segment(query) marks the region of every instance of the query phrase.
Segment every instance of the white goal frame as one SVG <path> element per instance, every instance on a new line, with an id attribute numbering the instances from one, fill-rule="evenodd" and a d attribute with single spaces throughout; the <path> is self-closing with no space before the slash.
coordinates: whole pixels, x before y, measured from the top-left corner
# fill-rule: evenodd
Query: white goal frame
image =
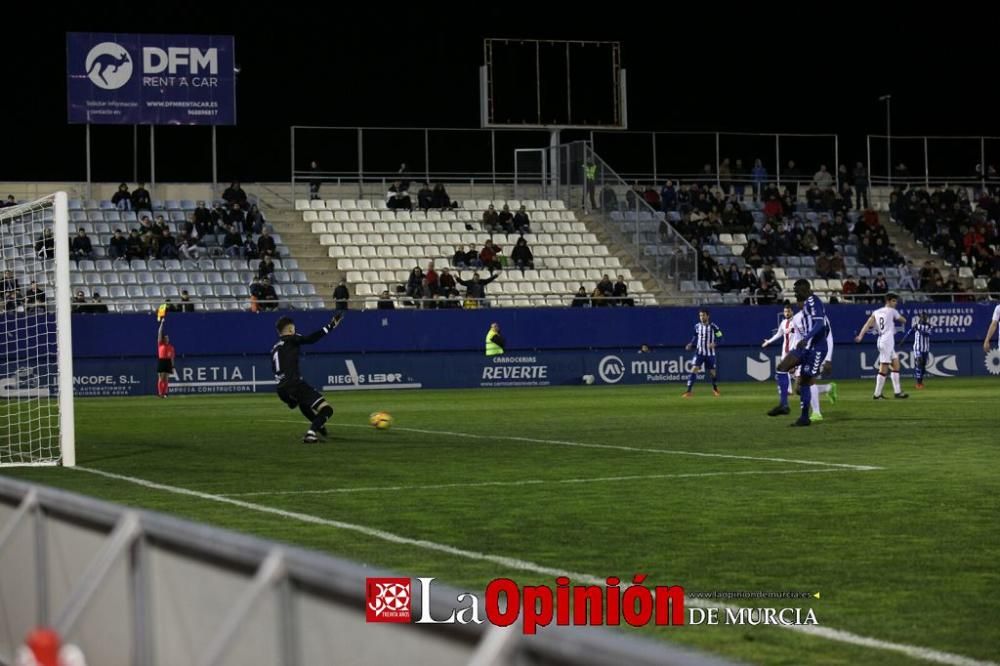
<path id="1" fill-rule="evenodd" d="M 36 211 L 50 201 L 52 205 L 52 229 L 54 244 L 54 253 L 52 275 L 55 291 L 54 315 L 56 330 L 56 358 L 58 379 L 55 387 L 58 410 L 58 457 L 50 460 L 34 461 L 0 462 L 0 468 L 23 466 L 50 466 L 60 464 L 69 468 L 76 465 L 72 343 L 71 303 L 68 196 L 66 192 L 58 191 L 53 194 L 12 207 L 0 209 L 3 218 L 13 218 Z M 15 224 L 11 219 L 5 224 Z M 51 383 L 49 389 L 51 395 Z"/>

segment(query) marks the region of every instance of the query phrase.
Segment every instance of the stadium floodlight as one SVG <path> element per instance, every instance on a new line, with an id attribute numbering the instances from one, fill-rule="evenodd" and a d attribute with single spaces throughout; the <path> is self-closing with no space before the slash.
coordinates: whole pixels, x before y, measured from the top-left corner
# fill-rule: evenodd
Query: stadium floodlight
<path id="1" fill-rule="evenodd" d="M 66 192 L 58 192 L 31 202 L 0 208 L 0 267 L 2 271 L 4 307 L 0 329 L 0 466 L 75 464 L 75 448 L 70 300 L 68 203 Z"/>

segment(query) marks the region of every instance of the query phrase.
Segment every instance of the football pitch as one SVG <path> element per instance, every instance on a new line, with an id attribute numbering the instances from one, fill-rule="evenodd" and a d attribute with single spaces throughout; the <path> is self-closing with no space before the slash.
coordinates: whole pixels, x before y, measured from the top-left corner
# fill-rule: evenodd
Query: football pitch
<path id="1" fill-rule="evenodd" d="M 764 414 L 777 401 L 773 384 L 722 385 L 719 399 L 700 381 L 691 400 L 681 399 L 682 387 L 592 387 L 486 390 L 328 392 L 336 410 L 326 442 L 302 444 L 306 422 L 272 395 L 77 399 L 78 469 L 14 468 L 5 474 L 328 552 L 409 576 L 428 576 L 480 595 L 489 581 L 501 575 L 526 584 L 553 584 L 554 571 L 595 578 L 647 574 L 646 585 L 682 585 L 689 595 L 713 591 L 819 592 L 819 599 L 704 599 L 705 604 L 812 608 L 819 624 L 814 627 L 692 625 L 631 630 L 753 664 L 845 664 L 982 663 L 1000 655 L 1000 410 L 1000 384 L 995 380 L 951 379 L 931 382 L 908 400 L 871 401 L 872 381 L 841 382 L 836 406 L 823 396 L 824 422 L 809 428 L 789 428 L 794 416 L 770 418 Z M 369 427 L 368 414 L 380 409 L 396 417 L 389 431 Z"/>

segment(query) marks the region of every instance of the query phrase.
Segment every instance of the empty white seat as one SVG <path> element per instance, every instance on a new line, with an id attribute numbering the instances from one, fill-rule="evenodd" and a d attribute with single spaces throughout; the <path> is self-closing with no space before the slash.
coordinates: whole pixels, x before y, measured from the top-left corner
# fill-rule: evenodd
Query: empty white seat
<path id="1" fill-rule="evenodd" d="M 334 211 L 334 220 L 341 222 L 345 222 L 349 220 L 350 216 L 349 212 L 344 210 Z"/>
<path id="2" fill-rule="evenodd" d="M 326 208 L 325 201 L 317 199 L 309 201 L 309 208 L 313 210 L 322 210 Z"/>
<path id="3" fill-rule="evenodd" d="M 354 259 L 350 258 L 341 258 L 337 260 L 337 264 L 338 270 L 345 271 L 354 270 Z"/>
<path id="4" fill-rule="evenodd" d="M 295 210 L 297 211 L 308 210 L 310 207 L 310 201 L 305 199 L 296 199 L 295 202 Z"/>
<path id="5" fill-rule="evenodd" d="M 328 210 L 326 211 L 319 211 L 318 217 L 319 221 L 329 222 L 334 220 L 334 213 Z"/>
<path id="6" fill-rule="evenodd" d="M 318 215 L 316 211 L 308 210 L 303 213 L 303 220 L 306 222 L 312 222 L 318 220 Z"/>

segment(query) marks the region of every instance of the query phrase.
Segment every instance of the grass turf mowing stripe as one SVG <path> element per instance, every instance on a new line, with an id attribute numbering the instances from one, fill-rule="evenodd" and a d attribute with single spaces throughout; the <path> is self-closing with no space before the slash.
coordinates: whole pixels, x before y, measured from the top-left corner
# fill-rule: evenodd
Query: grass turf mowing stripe
<path id="1" fill-rule="evenodd" d="M 155 482 L 139 478 L 107 472 L 97 469 L 77 466 L 70 469 L 130 483 L 151 489 L 227 504 L 252 511 L 271 514 L 306 523 L 327 526 L 356 532 L 378 539 L 398 544 L 408 545 L 473 560 L 488 561 L 507 568 L 553 577 L 565 576 L 571 579 L 593 585 L 603 585 L 605 580 L 592 575 L 569 572 L 514 558 L 467 550 L 426 540 L 414 539 L 374 528 L 282 509 Z M 1000 666 L 996 662 L 975 660 L 964 656 L 923 647 L 881 640 L 827 627 L 808 625 L 779 625 L 775 626 L 809 635 L 858 646 L 900 653 L 910 657 L 949 666 Z M 701 600 L 688 598 L 684 602 L 692 606 L 706 606 L 720 608 L 739 608 L 723 604 L 709 604 Z"/>

